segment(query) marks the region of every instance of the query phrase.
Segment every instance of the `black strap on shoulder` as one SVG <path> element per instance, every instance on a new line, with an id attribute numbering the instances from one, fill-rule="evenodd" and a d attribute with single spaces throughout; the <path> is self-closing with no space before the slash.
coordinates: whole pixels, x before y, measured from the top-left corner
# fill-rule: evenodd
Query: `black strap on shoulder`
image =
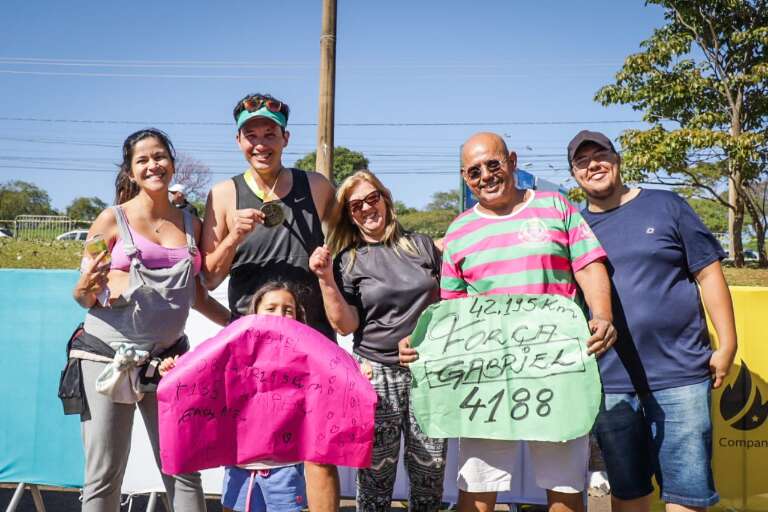
<path id="1" fill-rule="evenodd" d="M 293 184 L 292 191 L 296 194 L 300 196 L 303 194 L 311 194 L 311 188 L 309 184 L 309 180 L 306 171 L 300 170 L 301 169 L 290 168 L 292 174 Z"/>
<path id="2" fill-rule="evenodd" d="M 247 186 L 245 182 L 242 173 L 237 175 L 231 178 L 234 184 L 235 190 L 235 195 L 236 203 L 235 208 L 241 210 L 240 199 L 242 192 L 242 188 Z"/>

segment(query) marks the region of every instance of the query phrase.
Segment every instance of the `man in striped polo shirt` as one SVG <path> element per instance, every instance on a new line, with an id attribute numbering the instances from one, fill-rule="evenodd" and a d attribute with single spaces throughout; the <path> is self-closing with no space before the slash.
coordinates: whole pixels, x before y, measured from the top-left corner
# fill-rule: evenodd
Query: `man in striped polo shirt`
<path id="1" fill-rule="evenodd" d="M 591 311 L 590 329 L 593 334 L 587 342 L 589 352 L 600 356 L 615 342 L 616 334 L 612 324 L 609 278 L 604 264 L 605 252 L 577 210 L 559 193 L 518 189 L 515 185 L 516 154 L 508 150 L 502 138 L 494 133 L 479 133 L 472 136 L 462 147 L 462 176 L 479 202 L 475 207 L 459 215 L 449 227 L 445 239 L 441 284 L 442 299 L 462 298 L 470 295 L 511 293 L 556 294 L 574 299 L 579 287 Z M 459 511 L 490 511 L 494 509 L 497 492 L 510 490 L 514 461 L 522 442 L 461 438 L 459 445 Z M 546 489 L 550 511 L 564 512 L 581 511 L 589 450 L 588 435 L 562 443 L 528 442 L 537 484 Z M 406 363 L 416 359 L 415 350 L 402 346 L 400 359 Z"/>

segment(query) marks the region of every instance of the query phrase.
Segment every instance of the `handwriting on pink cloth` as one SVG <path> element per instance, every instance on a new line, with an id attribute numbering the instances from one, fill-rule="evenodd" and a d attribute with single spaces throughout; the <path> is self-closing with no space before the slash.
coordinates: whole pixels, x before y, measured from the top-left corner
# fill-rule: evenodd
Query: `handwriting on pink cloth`
<path id="1" fill-rule="evenodd" d="M 157 394 L 159 411 L 160 452 L 163 470 L 166 474 L 176 474 L 225 465 L 233 465 L 262 460 L 281 462 L 307 461 L 354 467 L 368 467 L 371 463 L 374 415 L 377 398 L 371 385 L 352 356 L 314 329 L 293 320 L 277 316 L 250 315 L 241 318 L 179 359 L 174 369 L 161 379 Z"/>

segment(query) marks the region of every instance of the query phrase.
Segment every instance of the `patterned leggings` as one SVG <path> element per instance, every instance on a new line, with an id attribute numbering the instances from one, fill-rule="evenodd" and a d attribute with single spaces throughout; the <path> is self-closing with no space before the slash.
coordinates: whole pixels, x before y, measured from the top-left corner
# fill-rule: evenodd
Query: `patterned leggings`
<path id="1" fill-rule="evenodd" d="M 411 375 L 409 370 L 398 365 L 386 365 L 368 361 L 373 370 L 372 383 L 379 398 L 375 414 L 375 435 L 371 468 L 357 470 L 357 510 L 366 512 L 389 511 L 394 487 L 402 432 L 405 447 L 404 460 L 410 484 L 409 497 L 409 511 L 438 511 L 441 504 L 447 444 L 444 439 L 429 438 L 421 431 L 410 408 L 410 391 Z"/>

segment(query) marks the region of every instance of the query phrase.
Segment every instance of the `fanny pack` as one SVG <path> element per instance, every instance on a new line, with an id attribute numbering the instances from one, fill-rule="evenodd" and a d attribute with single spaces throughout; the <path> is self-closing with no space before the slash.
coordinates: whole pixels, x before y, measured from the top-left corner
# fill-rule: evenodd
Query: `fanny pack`
<path id="1" fill-rule="evenodd" d="M 58 390 L 58 396 L 62 403 L 65 415 L 78 414 L 84 414 L 87 410 L 87 405 L 82 381 L 82 374 L 79 359 L 68 358 L 64 369 L 61 371 Z M 83 333 L 83 323 L 80 323 L 73 332 L 68 341 L 66 347 L 66 353 L 68 356 L 74 340 Z"/>

